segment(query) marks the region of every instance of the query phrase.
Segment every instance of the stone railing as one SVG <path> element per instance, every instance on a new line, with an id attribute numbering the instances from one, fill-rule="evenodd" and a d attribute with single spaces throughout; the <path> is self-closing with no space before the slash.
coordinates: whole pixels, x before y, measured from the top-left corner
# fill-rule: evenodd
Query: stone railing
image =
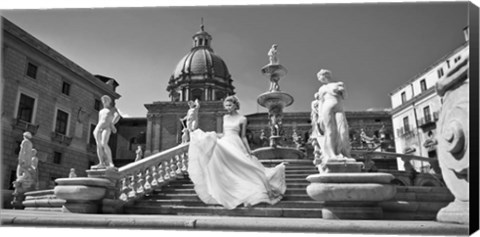
<path id="1" fill-rule="evenodd" d="M 150 156 L 138 161 L 119 168 L 118 173 L 118 180 L 116 190 L 117 198 L 125 202 L 128 202 L 136 199 L 150 192 L 156 188 L 160 187 L 171 181 L 182 177 L 187 174 L 188 160 L 188 149 L 189 143 L 184 143 L 172 148 Z"/>

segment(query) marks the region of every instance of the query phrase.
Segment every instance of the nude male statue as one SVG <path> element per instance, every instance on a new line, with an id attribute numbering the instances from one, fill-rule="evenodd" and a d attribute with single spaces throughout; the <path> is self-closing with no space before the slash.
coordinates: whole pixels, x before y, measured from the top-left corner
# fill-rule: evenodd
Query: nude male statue
<path id="1" fill-rule="evenodd" d="M 111 150 L 108 144 L 109 139 L 112 132 L 116 133 L 115 125 L 120 118 L 120 116 L 116 108 L 112 104 L 112 100 L 109 96 L 105 95 L 100 98 L 103 104 L 103 109 L 99 111 L 99 120 L 97 125 L 93 132 L 94 137 L 96 141 L 97 149 L 97 153 L 99 160 L 99 164 L 91 168 L 101 168 L 114 167 L 112 160 L 112 155 Z"/>

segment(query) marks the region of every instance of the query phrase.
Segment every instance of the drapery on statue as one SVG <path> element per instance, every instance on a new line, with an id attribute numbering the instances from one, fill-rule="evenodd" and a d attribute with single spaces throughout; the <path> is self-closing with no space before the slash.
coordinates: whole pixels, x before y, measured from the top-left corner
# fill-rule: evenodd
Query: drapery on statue
<path id="1" fill-rule="evenodd" d="M 343 82 L 331 82 L 331 71 L 323 69 L 317 73 L 318 80 L 323 84 L 315 95 L 316 101 L 312 102 L 312 117 L 316 117 L 312 122 L 314 126 L 312 136 L 316 137 L 316 141 L 321 149 L 320 162 L 317 159 L 316 163 L 323 165 L 330 159 L 334 159 L 347 160 L 350 155 L 350 143 L 348 133 L 348 126 L 345 114 L 343 108 L 343 101 L 345 98 L 345 87 Z M 314 112 L 316 107 L 318 112 Z"/>
<path id="2" fill-rule="evenodd" d="M 101 168 L 114 167 L 112 160 L 112 155 L 111 150 L 108 144 L 111 133 L 116 133 L 115 125 L 120 118 L 120 116 L 116 108 L 112 104 L 112 100 L 109 96 L 105 95 L 100 98 L 103 104 L 103 108 L 99 112 L 99 119 L 98 123 L 93 132 L 94 137 L 96 141 L 97 149 L 97 155 L 99 159 L 99 164 L 95 166 L 92 166 L 92 168 Z"/>
<path id="3" fill-rule="evenodd" d="M 278 55 L 278 51 L 277 50 L 278 46 L 277 44 L 273 44 L 268 53 L 269 59 L 269 64 L 272 65 L 278 65 L 279 63 Z"/>

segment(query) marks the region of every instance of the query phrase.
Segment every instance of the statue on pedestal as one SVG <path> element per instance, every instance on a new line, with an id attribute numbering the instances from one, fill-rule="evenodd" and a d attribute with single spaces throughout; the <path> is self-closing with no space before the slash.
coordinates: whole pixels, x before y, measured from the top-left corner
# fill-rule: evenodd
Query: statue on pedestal
<path id="1" fill-rule="evenodd" d="M 278 46 L 277 44 L 273 44 L 268 53 L 269 59 L 269 65 L 277 65 L 281 63 L 279 63 L 278 54 L 278 49 L 277 51 Z"/>
<path id="2" fill-rule="evenodd" d="M 350 144 L 348 130 L 348 125 L 343 108 L 343 101 L 345 98 L 345 87 L 343 82 L 331 82 L 331 73 L 329 70 L 321 69 L 317 75 L 319 81 L 323 84 L 315 95 L 316 101 L 312 101 L 312 115 L 313 131 L 312 135 L 321 149 L 320 156 L 316 162 L 324 165 L 329 159 L 342 160 L 348 160 L 350 156 Z"/>
<path id="3" fill-rule="evenodd" d="M 32 137 L 31 132 L 24 132 L 23 135 L 23 139 L 20 145 L 20 151 L 18 157 L 18 163 L 16 173 L 16 180 L 12 183 L 15 189 L 13 194 L 15 199 L 11 202 L 14 207 L 20 207 L 23 199 L 23 193 L 33 190 L 37 188 L 38 178 L 37 168 L 38 164 L 38 158 L 36 157 L 37 151 L 36 149 L 33 149 L 33 145 L 31 141 Z"/>
<path id="4" fill-rule="evenodd" d="M 112 104 L 112 100 L 109 96 L 105 95 L 100 98 L 103 104 L 103 109 L 99 111 L 99 120 L 97 125 L 93 132 L 94 137 L 96 141 L 97 149 L 97 155 L 99 159 L 99 164 L 95 166 L 92 166 L 92 168 L 101 168 L 114 167 L 112 160 L 112 155 L 111 150 L 108 144 L 111 133 L 116 133 L 115 125 L 120 118 L 120 116 L 116 108 Z"/>
<path id="5" fill-rule="evenodd" d="M 137 146 L 136 155 L 135 162 L 140 160 L 144 157 L 143 156 L 142 146 Z"/>

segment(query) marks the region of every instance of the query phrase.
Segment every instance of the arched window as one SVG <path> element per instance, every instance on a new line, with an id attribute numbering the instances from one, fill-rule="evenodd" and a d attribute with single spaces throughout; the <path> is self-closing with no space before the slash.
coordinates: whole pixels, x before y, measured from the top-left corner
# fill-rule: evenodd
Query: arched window
<path id="1" fill-rule="evenodd" d="M 194 101 L 195 100 L 197 99 L 201 101 L 204 100 L 204 91 L 201 89 L 193 89 L 191 92 L 191 96 L 190 100 Z"/>
<path id="2" fill-rule="evenodd" d="M 218 91 L 215 93 L 215 98 L 216 96 L 215 100 L 220 101 L 218 100 L 223 100 L 226 96 L 226 94 L 224 92 Z"/>

